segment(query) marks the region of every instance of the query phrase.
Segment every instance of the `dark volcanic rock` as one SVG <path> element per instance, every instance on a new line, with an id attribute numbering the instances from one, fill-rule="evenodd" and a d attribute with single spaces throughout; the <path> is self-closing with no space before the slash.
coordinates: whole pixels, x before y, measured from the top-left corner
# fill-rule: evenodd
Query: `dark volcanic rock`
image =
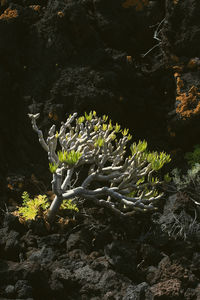
<path id="1" fill-rule="evenodd" d="M 192 57 L 199 56 L 200 52 L 200 40 L 199 21 L 198 17 L 200 12 L 200 3 L 194 0 L 176 1 L 166 0 L 166 18 L 167 22 L 164 31 L 164 33 L 168 40 L 169 46 L 175 55 L 179 56 Z"/>
<path id="2" fill-rule="evenodd" d="M 132 277 L 132 276 L 136 279 L 138 275 L 137 273 L 136 264 L 137 259 L 136 258 L 136 250 L 130 244 L 119 241 L 115 241 L 105 247 L 105 254 L 106 258 L 108 261 L 114 268 L 116 270 L 120 273 L 122 273 L 130 277 Z"/>
<path id="3" fill-rule="evenodd" d="M 162 117 L 166 112 L 173 77 L 165 69 L 162 62 L 162 57 L 155 59 L 156 63 L 153 68 L 147 63 L 151 70 L 145 73 L 144 71 L 146 63 L 140 60 L 140 55 L 150 49 L 155 43 L 153 36 L 154 29 L 150 27 L 163 19 L 165 11 L 164 3 L 153 1 L 140 12 L 136 11 L 135 7 L 124 8 L 121 0 L 107 2 L 103 0 L 99 1 L 59 1 L 51 0 L 39 5 L 33 2 L 13 1 L 14 2 L 3 1 L 0 18 L 0 50 L 1 64 L 0 77 L 2 85 L 0 96 L 3 102 L 3 113 L 0 119 L 0 130 L 3 146 L 0 150 L 2 161 L 0 165 L 4 179 L 3 184 L 5 188 L 5 174 L 13 171 L 29 177 L 32 173 L 44 178 L 47 161 L 26 116 L 28 112 L 42 112 L 40 126 L 47 132 L 47 127 L 54 122 L 59 123 L 64 117 L 66 113 L 95 109 L 99 114 L 108 113 L 117 122 L 121 122 L 123 126 L 134 129 L 135 137 L 148 137 L 151 128 L 157 131 L 156 119 Z M 161 101 L 167 105 L 161 106 L 157 104 Z M 162 121 L 164 131 L 165 125 Z M 8 124 L 6 120 L 11 120 Z M 160 145 L 161 150 L 164 145 Z M 15 157 L 11 154 L 15 152 Z"/>

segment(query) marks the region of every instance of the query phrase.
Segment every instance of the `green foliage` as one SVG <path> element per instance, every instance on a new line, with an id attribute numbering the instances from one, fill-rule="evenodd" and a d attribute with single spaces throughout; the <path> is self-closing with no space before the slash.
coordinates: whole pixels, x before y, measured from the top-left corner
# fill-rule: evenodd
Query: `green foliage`
<path id="1" fill-rule="evenodd" d="M 34 220 L 37 215 L 38 215 L 40 210 L 45 211 L 49 206 L 48 200 L 46 196 L 47 195 L 39 195 L 33 199 L 30 198 L 28 193 L 26 192 L 25 191 L 22 195 L 23 202 L 22 207 L 21 206 L 18 210 L 18 213 L 25 221 L 30 220 Z"/>
<path id="2" fill-rule="evenodd" d="M 129 142 L 132 138 L 132 135 L 130 134 L 127 136 Z"/>
<path id="3" fill-rule="evenodd" d="M 82 155 L 82 153 L 78 151 L 73 150 L 69 152 L 65 151 L 58 151 L 58 158 L 61 163 L 65 163 L 69 165 L 74 165 L 78 162 Z"/>
<path id="4" fill-rule="evenodd" d="M 136 196 L 138 191 L 136 190 L 131 191 L 129 194 L 126 195 L 129 197 L 135 197 Z"/>
<path id="5" fill-rule="evenodd" d="M 115 129 L 116 134 L 117 133 L 121 132 L 120 128 L 122 127 L 117 123 L 116 122 Z"/>
<path id="6" fill-rule="evenodd" d="M 99 130 L 100 126 L 100 125 L 97 126 L 96 124 L 94 127 L 94 131 L 97 132 Z"/>
<path id="7" fill-rule="evenodd" d="M 64 199 L 60 207 L 60 209 L 66 210 L 64 209 L 71 210 L 78 212 L 79 210 L 76 204 L 72 202 L 74 201 L 71 199 Z"/>
<path id="8" fill-rule="evenodd" d="M 132 153 L 132 155 L 136 154 L 137 153 L 146 152 L 147 147 L 147 143 L 144 139 L 144 141 L 139 141 L 137 145 L 137 143 L 133 143 L 130 148 L 130 149 Z"/>
<path id="9" fill-rule="evenodd" d="M 80 124 L 84 122 L 85 118 L 86 117 L 82 116 L 78 118 L 78 124 Z"/>
<path id="10" fill-rule="evenodd" d="M 58 167 L 58 165 L 53 163 L 49 163 L 49 168 L 51 173 L 55 173 Z"/>
<path id="11" fill-rule="evenodd" d="M 155 189 L 155 191 L 154 189 L 151 195 L 151 197 L 155 197 L 158 196 L 159 193 L 158 190 Z M 152 190 L 149 190 L 149 194 L 151 191 Z"/>
<path id="12" fill-rule="evenodd" d="M 185 175 L 181 175 L 181 174 L 180 170 L 176 169 L 175 168 L 172 172 L 173 178 L 173 182 L 174 182 L 176 186 L 178 191 L 185 190 L 187 189 L 188 193 L 190 188 L 191 189 L 194 191 L 196 190 L 199 195 L 200 189 L 200 164 L 196 164 L 190 169 L 189 169 Z"/>
<path id="13" fill-rule="evenodd" d="M 139 185 L 145 181 L 145 176 L 143 176 L 143 177 L 139 179 L 136 183 L 136 185 Z"/>
<path id="14" fill-rule="evenodd" d="M 198 144 L 194 146 L 194 151 L 192 152 L 187 152 L 185 155 L 185 159 L 189 162 L 187 163 L 191 166 L 193 166 L 197 163 L 200 163 L 200 145 Z"/>
<path id="15" fill-rule="evenodd" d="M 143 199 L 149 200 L 150 198 L 158 196 L 159 194 L 158 190 L 154 189 L 152 191 L 152 188 L 145 187 L 144 191 L 137 189 L 139 190 L 134 190 L 127 195 L 129 197 L 137 197 L 141 195 L 141 194 L 143 195 Z M 144 182 L 145 181 L 143 181 L 138 184 L 138 188 L 140 184 Z"/>
<path id="16" fill-rule="evenodd" d="M 109 122 L 108 128 L 110 131 L 113 130 L 113 127 L 111 119 Z"/>
<path id="17" fill-rule="evenodd" d="M 159 179 L 156 177 L 152 177 L 150 181 L 152 184 L 153 185 L 155 185 L 159 183 Z"/>
<path id="18" fill-rule="evenodd" d="M 57 139 L 59 136 L 59 134 L 57 130 L 55 136 Z"/>
<path id="19" fill-rule="evenodd" d="M 110 135 L 111 140 L 115 140 L 116 139 L 116 135 L 114 134 L 114 130 Z"/>
<path id="20" fill-rule="evenodd" d="M 85 119 L 90 122 L 91 121 L 93 116 L 93 112 L 90 112 L 88 115 L 85 111 Z"/>
<path id="21" fill-rule="evenodd" d="M 102 130 L 105 131 L 107 130 L 107 124 L 103 124 L 102 126 Z"/>
<path id="22" fill-rule="evenodd" d="M 21 219 L 25 221 L 31 220 L 35 220 L 36 216 L 37 216 L 41 213 L 45 213 L 49 207 L 50 205 L 48 201 L 48 199 L 46 195 L 39 195 L 37 196 L 33 199 L 30 198 L 28 193 L 25 190 L 22 195 L 23 202 L 21 207 L 19 207 L 17 212 L 16 213 L 17 216 Z M 80 211 L 79 210 L 77 206 L 73 201 L 72 199 L 64 199 L 60 207 L 60 209 L 65 210 L 72 210 L 76 212 Z"/>
<path id="23" fill-rule="evenodd" d="M 124 136 L 128 135 L 129 129 L 127 129 L 125 128 L 122 132 L 123 137 Z"/>
<path id="24" fill-rule="evenodd" d="M 153 153 L 148 153 L 147 156 L 147 160 L 150 164 L 151 162 L 152 169 L 156 171 L 162 168 L 165 163 L 169 163 L 171 160 L 170 155 L 168 155 L 164 152 L 159 153 L 155 152 L 151 152 Z"/>
<path id="25" fill-rule="evenodd" d="M 164 152 L 159 152 L 161 153 L 155 152 L 147 152 L 147 143 L 144 139 L 144 141 L 140 141 L 137 143 L 133 143 L 130 148 L 131 152 L 132 152 L 132 156 L 135 155 L 140 155 L 142 160 L 147 160 L 147 162 L 151 163 L 151 166 L 154 171 L 157 171 L 162 168 L 165 163 L 169 163 L 171 160 L 170 155 L 168 155 Z M 142 154 L 144 155 L 141 155 Z"/>
<path id="26" fill-rule="evenodd" d="M 108 118 L 108 116 L 104 115 L 103 114 L 102 121 L 105 122 L 106 122 Z"/>
<path id="27" fill-rule="evenodd" d="M 102 147 L 104 144 L 105 140 L 101 137 L 99 137 L 95 142 L 94 146 L 97 147 Z"/>
<path id="28" fill-rule="evenodd" d="M 164 181 L 167 183 L 171 182 L 171 178 L 172 179 L 169 174 L 170 173 L 168 173 L 164 175 Z"/>

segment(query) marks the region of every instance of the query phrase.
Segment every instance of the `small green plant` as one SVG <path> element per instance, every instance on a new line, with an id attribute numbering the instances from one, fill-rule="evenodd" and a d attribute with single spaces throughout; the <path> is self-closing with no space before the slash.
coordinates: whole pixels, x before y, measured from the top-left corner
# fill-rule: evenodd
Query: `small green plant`
<path id="1" fill-rule="evenodd" d="M 168 173 L 164 175 L 164 182 L 167 183 L 171 182 L 172 179 L 170 175 L 168 174 L 170 173 Z"/>
<path id="2" fill-rule="evenodd" d="M 151 168 L 155 171 L 157 171 L 162 168 L 164 164 L 169 163 L 171 160 L 170 155 L 168 155 L 164 152 L 159 153 L 157 152 L 148 152 L 147 149 L 147 143 L 144 139 L 144 141 L 140 141 L 137 143 L 133 143 L 131 147 L 130 147 L 132 154 L 132 155 L 139 156 L 141 161 L 146 161 L 151 164 Z"/>
<path id="3" fill-rule="evenodd" d="M 68 151 L 58 151 L 57 156 L 58 154 L 58 158 L 61 163 L 65 163 L 69 165 L 74 165 L 78 162 L 82 155 L 82 153 L 81 152 L 72 150 L 73 151 L 66 152 Z M 55 163 L 52 168 L 52 163 L 50 167 L 51 168 L 50 171 L 53 167 L 55 169 L 57 165 Z"/>
<path id="4" fill-rule="evenodd" d="M 53 163 L 49 163 L 49 169 L 51 173 L 55 173 L 58 167 L 58 164 Z"/>
<path id="5" fill-rule="evenodd" d="M 167 154 L 163 152 L 159 153 L 157 152 L 153 152 L 148 154 L 147 155 L 147 161 L 152 164 L 151 165 L 153 170 L 157 171 L 162 168 L 165 163 L 169 163 L 171 160 L 170 155 L 165 155 Z"/>
<path id="6" fill-rule="evenodd" d="M 97 147 L 102 147 L 103 146 L 105 141 L 104 140 L 102 137 L 99 137 L 95 142 L 94 146 Z"/>
<path id="7" fill-rule="evenodd" d="M 188 152 L 185 154 L 185 158 L 188 162 L 188 163 L 191 167 L 195 165 L 196 163 L 200 163 L 200 145 L 198 144 L 194 146 L 194 151 L 192 152 Z"/>
<path id="8" fill-rule="evenodd" d="M 31 199 L 29 195 L 25 190 L 22 195 L 23 202 L 21 207 L 19 207 L 17 211 L 13 213 L 18 216 L 21 221 L 35 220 L 36 217 L 40 215 L 44 215 L 47 211 L 50 205 L 50 204 L 46 195 L 39 195 Z M 62 210 L 72 210 L 76 212 L 80 211 L 79 210 L 77 206 L 73 201 L 72 199 L 65 199 L 61 205 L 60 208 Z"/>
<path id="9" fill-rule="evenodd" d="M 70 210 L 72 210 L 78 212 L 79 210 L 76 204 L 72 202 L 74 201 L 71 199 L 64 199 L 60 207 L 60 209 L 67 210 L 65 209 Z"/>
<path id="10" fill-rule="evenodd" d="M 50 205 L 49 205 L 47 196 L 45 195 L 39 195 L 37 196 L 33 199 L 30 198 L 28 193 L 25 190 L 22 195 L 23 202 L 21 207 L 18 208 L 18 211 L 19 217 L 23 218 L 25 221 L 30 220 L 34 220 L 38 214 L 42 211 L 45 212 L 43 211 L 47 210 Z"/>

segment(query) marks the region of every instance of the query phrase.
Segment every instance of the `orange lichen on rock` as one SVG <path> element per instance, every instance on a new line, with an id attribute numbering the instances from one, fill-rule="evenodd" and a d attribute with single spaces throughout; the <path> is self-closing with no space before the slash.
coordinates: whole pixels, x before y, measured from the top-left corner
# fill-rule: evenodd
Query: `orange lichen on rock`
<path id="1" fill-rule="evenodd" d="M 166 129 L 168 129 L 168 132 L 171 137 L 175 137 L 176 135 L 176 134 L 172 129 L 170 126 Z"/>
<path id="2" fill-rule="evenodd" d="M 200 67 L 200 59 L 197 57 L 193 58 L 191 58 L 187 65 L 188 68 L 190 69 L 194 69 L 198 67 Z"/>
<path id="3" fill-rule="evenodd" d="M 59 120 L 58 119 L 58 115 L 54 112 L 49 112 L 48 116 L 49 118 L 50 119 L 51 119 L 55 121 Z"/>
<path id="4" fill-rule="evenodd" d="M 144 6 L 148 5 L 149 1 L 150 0 L 126 0 L 122 5 L 122 7 L 127 8 L 134 6 L 135 6 L 136 11 L 140 11 L 143 10 Z"/>
<path id="5" fill-rule="evenodd" d="M 132 61 L 132 56 L 126 56 L 127 62 L 131 63 Z"/>
<path id="6" fill-rule="evenodd" d="M 172 67 L 174 71 L 178 72 L 182 72 L 183 70 L 183 66 L 179 65 L 176 65 Z"/>
<path id="7" fill-rule="evenodd" d="M 39 12 L 41 10 L 41 6 L 39 5 L 30 5 L 29 7 L 35 11 Z"/>
<path id="8" fill-rule="evenodd" d="M 177 95 L 181 94 L 181 88 L 184 86 L 183 81 L 180 76 L 180 73 L 176 72 L 175 74 L 174 72 L 174 77 L 176 78 L 176 82 L 177 90 L 176 88 L 177 94 Z"/>
<path id="9" fill-rule="evenodd" d="M 9 8 L 8 8 L 0 15 L 0 19 L 5 19 L 3 20 L 9 19 L 16 18 L 18 17 L 18 13 L 16 9 L 13 10 Z"/>
<path id="10" fill-rule="evenodd" d="M 192 116 L 200 114 L 200 92 L 199 92 L 197 87 L 193 86 L 192 86 L 189 91 L 184 93 L 178 92 L 179 91 L 177 88 L 177 95 L 176 100 L 180 102 L 181 103 L 177 106 L 176 111 L 178 113 L 182 116 L 184 117 L 184 119 L 192 117 Z"/>
<path id="11" fill-rule="evenodd" d="M 65 14 L 61 11 L 60 10 L 57 14 L 60 18 L 64 17 Z"/>

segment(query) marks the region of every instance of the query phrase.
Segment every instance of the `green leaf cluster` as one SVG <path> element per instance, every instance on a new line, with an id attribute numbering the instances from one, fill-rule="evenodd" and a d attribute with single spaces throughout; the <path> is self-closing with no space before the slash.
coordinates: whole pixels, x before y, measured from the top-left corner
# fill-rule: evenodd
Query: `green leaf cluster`
<path id="1" fill-rule="evenodd" d="M 54 163 L 49 163 L 49 169 L 51 173 L 55 173 L 58 167 L 58 165 Z"/>
<path id="2" fill-rule="evenodd" d="M 167 183 L 171 182 L 171 178 L 172 179 L 169 174 L 170 173 L 168 173 L 164 175 L 164 181 Z"/>
<path id="3" fill-rule="evenodd" d="M 144 183 L 145 179 L 145 176 L 143 176 L 143 177 L 139 179 L 136 183 L 137 186 L 143 183 Z"/>
<path id="4" fill-rule="evenodd" d="M 128 135 L 129 129 L 127 129 L 125 128 L 122 132 L 123 137 L 124 136 Z"/>
<path id="5" fill-rule="evenodd" d="M 142 160 L 146 161 L 149 163 L 151 163 L 151 166 L 154 171 L 157 171 L 162 168 L 165 163 L 169 163 L 171 160 L 170 155 L 168 155 L 164 152 L 159 152 L 161 153 L 155 152 L 148 152 L 147 149 L 147 143 L 144 139 L 144 141 L 140 141 L 137 143 L 133 143 L 130 148 L 131 152 L 132 152 L 132 156 L 135 155 L 137 156 L 140 155 Z"/>
<path id="6" fill-rule="evenodd" d="M 80 117 L 79 117 L 77 121 L 79 125 L 80 124 L 83 123 L 85 119 L 85 118 L 86 117 L 82 116 Z"/>
<path id="7" fill-rule="evenodd" d="M 35 218 L 38 214 L 41 209 L 44 211 L 49 207 L 48 199 L 47 199 L 46 195 L 39 195 L 33 199 L 30 198 L 28 193 L 27 192 L 23 192 L 22 197 L 23 201 L 22 206 L 18 210 L 19 215 L 26 221 L 29 220 L 34 220 Z"/>
<path id="8" fill-rule="evenodd" d="M 88 115 L 85 111 L 85 119 L 90 122 L 92 120 L 93 116 L 93 112 L 91 111 Z"/>
<path id="9" fill-rule="evenodd" d="M 105 141 L 102 137 L 98 137 L 98 138 L 95 142 L 94 146 L 97 147 L 101 147 L 99 148 L 103 147 Z"/>
<path id="10" fill-rule="evenodd" d="M 38 216 L 41 211 L 44 213 L 49 207 L 50 205 L 48 201 L 48 199 L 46 195 L 39 195 L 35 197 L 32 199 L 30 198 L 28 193 L 25 190 L 22 195 L 23 202 L 21 207 L 18 208 L 17 214 L 19 218 L 21 218 L 26 221 L 31 220 L 35 220 L 36 216 Z M 72 210 L 76 212 L 80 211 L 79 210 L 77 206 L 73 201 L 72 199 L 64 199 L 60 207 L 60 209 L 64 210 L 69 209 L 67 210 Z"/>
<path id="11" fill-rule="evenodd" d="M 105 131 L 107 130 L 108 125 L 107 124 L 103 124 L 102 126 L 102 130 Z"/>
<path id="12" fill-rule="evenodd" d="M 85 112 L 84 116 L 77 118 L 76 122 L 79 124 L 83 123 L 87 121 L 89 122 L 94 121 L 93 128 L 94 132 L 100 133 L 104 132 L 109 131 L 111 132 L 109 138 L 110 136 L 111 140 L 115 140 L 116 138 L 116 134 L 121 132 L 122 136 L 126 137 L 128 141 L 132 139 L 132 135 L 130 134 L 129 133 L 129 129 L 126 128 L 122 130 L 120 125 L 117 122 L 114 126 L 112 123 L 112 120 L 108 120 L 108 116 L 107 115 L 103 115 L 100 119 L 97 115 L 95 111 L 91 111 L 88 113 Z M 96 144 L 96 146 L 99 146 L 100 136 L 99 139 Z M 65 160 L 61 153 L 61 160 Z M 100 122 L 98 123 L 97 124 L 97 119 Z M 101 146 L 99 147 L 102 147 L 102 143 L 101 141 Z"/>
<path id="13" fill-rule="evenodd" d="M 116 122 L 115 129 L 116 134 L 117 133 L 121 132 L 121 128 L 120 130 L 121 126 L 122 125 L 120 125 L 117 123 Z"/>
<path id="14" fill-rule="evenodd" d="M 151 152 L 153 153 L 148 153 L 146 157 L 148 162 L 151 163 L 152 169 L 156 171 L 162 168 L 165 163 L 169 163 L 171 160 L 170 155 L 168 155 L 164 152 L 159 153 L 157 152 Z"/>
<path id="15" fill-rule="evenodd" d="M 65 163 L 69 165 L 74 165 L 78 162 L 82 155 L 82 153 L 78 151 L 72 150 L 70 152 L 64 151 L 58 151 L 57 156 L 58 154 L 58 158 L 61 163 Z"/>
<path id="16" fill-rule="evenodd" d="M 57 138 L 59 138 L 59 134 L 57 130 L 55 136 Z"/>
<path id="17" fill-rule="evenodd" d="M 133 143 L 130 148 L 130 149 L 132 153 L 132 155 L 139 153 L 146 152 L 147 147 L 147 143 L 144 139 L 144 141 L 140 141 L 137 143 Z"/>
<path id="18" fill-rule="evenodd" d="M 106 122 L 108 120 L 108 116 L 107 115 L 103 115 L 102 120 L 104 122 Z"/>
<path id="19" fill-rule="evenodd" d="M 64 209 L 72 210 L 78 212 L 79 210 L 76 204 L 72 202 L 74 201 L 71 199 L 64 199 L 60 207 L 60 209 L 66 210 Z"/>
<path id="20" fill-rule="evenodd" d="M 146 188 L 145 191 L 144 198 L 148 199 L 153 197 L 157 197 L 159 194 L 158 190 L 156 189 L 152 189 L 154 190 Z"/>

